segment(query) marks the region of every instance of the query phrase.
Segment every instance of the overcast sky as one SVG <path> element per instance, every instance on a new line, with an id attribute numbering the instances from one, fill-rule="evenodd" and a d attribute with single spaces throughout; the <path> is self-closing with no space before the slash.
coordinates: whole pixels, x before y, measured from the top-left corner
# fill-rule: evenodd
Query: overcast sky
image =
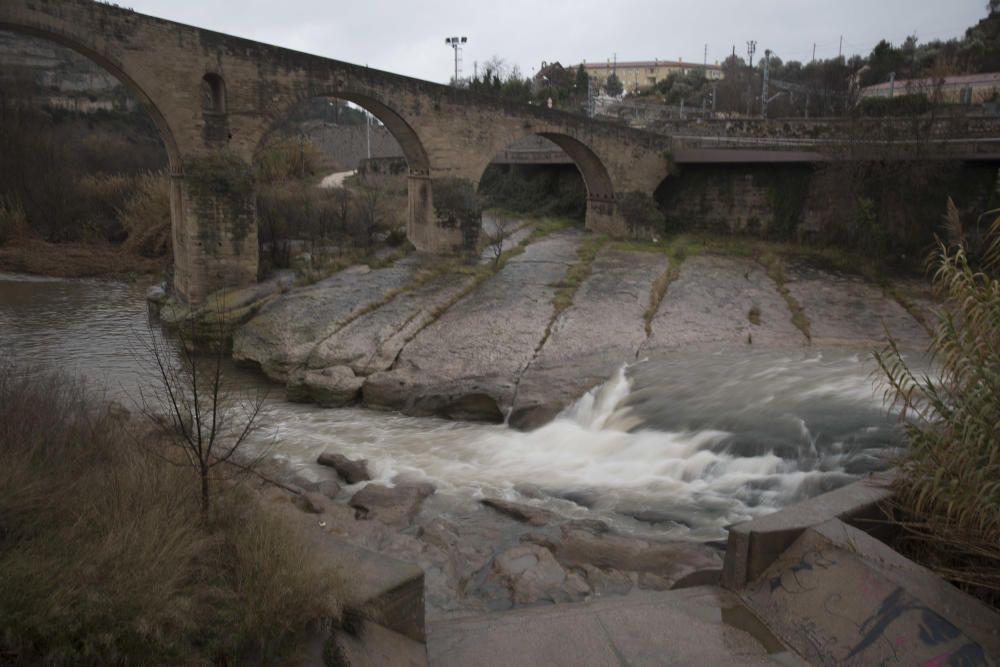
<path id="1" fill-rule="evenodd" d="M 842 34 L 844 54 L 868 53 L 881 37 L 897 44 L 913 33 L 922 41 L 957 37 L 986 14 L 986 0 L 486 0 L 445 1 L 360 0 L 352 3 L 341 0 L 118 0 L 140 12 L 319 55 L 443 83 L 448 82 L 453 70 L 453 52 L 445 43 L 445 36 L 467 36 L 469 40 L 463 52 L 463 75 L 472 73 L 474 61 L 483 62 L 496 55 L 532 74 L 543 61 L 573 64 L 581 61 L 630 60 L 675 59 L 702 62 L 706 43 L 709 62 L 722 61 L 733 49 L 745 56 L 747 40 L 757 40 L 757 60 L 768 47 L 784 60 L 810 60 L 815 42 L 817 58 L 836 56 Z"/>

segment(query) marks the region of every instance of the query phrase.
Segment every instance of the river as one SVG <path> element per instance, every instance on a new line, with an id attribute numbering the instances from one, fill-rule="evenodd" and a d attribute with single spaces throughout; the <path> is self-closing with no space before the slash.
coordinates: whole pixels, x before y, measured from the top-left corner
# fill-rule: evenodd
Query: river
<path id="1" fill-rule="evenodd" d="M 454 422 L 357 408 L 327 409 L 284 402 L 277 386 L 264 407 L 262 435 L 253 444 L 313 480 L 329 472 L 313 463 L 325 449 L 370 460 L 377 479 L 387 481 L 399 474 L 432 482 L 439 491 L 424 505 L 423 516 L 444 516 L 456 523 L 499 521 L 473 501 L 489 495 L 542 506 L 568 517 L 604 519 L 621 532 L 662 539 L 713 540 L 724 538 L 726 526 L 847 483 L 859 475 L 886 467 L 901 435 L 894 419 L 886 415 L 870 358 L 855 351 L 807 349 L 687 353 L 626 366 L 549 424 L 528 434 L 502 426 Z M 23 365 L 52 367 L 82 376 L 127 406 L 137 386 L 152 383 L 155 377 L 143 360 L 144 341 L 159 333 L 148 325 L 144 285 L 94 280 L 59 280 L 0 274 L 0 353 Z M 256 372 L 232 367 L 226 370 L 248 385 L 268 385 Z"/>

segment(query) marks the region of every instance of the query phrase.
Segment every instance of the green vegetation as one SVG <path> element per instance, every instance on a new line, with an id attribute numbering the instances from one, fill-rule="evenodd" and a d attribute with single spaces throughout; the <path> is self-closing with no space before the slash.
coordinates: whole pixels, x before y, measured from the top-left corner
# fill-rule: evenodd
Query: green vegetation
<path id="1" fill-rule="evenodd" d="M 570 266 L 562 280 L 554 286 L 557 288 L 553 301 L 555 308 L 553 320 L 572 303 L 574 295 L 585 278 L 589 275 L 594 258 L 607 241 L 606 237 L 598 235 L 596 236 L 589 236 L 579 243 L 577 250 L 578 261 Z"/>
<path id="2" fill-rule="evenodd" d="M 624 91 L 624 87 L 620 79 L 614 71 L 608 77 L 605 84 L 605 90 L 606 94 L 613 97 L 620 97 Z"/>
<path id="3" fill-rule="evenodd" d="M 443 178 L 434 181 L 433 202 L 437 223 L 443 226 L 461 229 L 465 248 L 471 251 L 477 249 L 481 227 L 482 205 L 474 185 L 468 179 L 454 178 Z"/>
<path id="4" fill-rule="evenodd" d="M 237 664 L 246 658 L 270 663 L 288 651 L 311 623 L 337 617 L 343 601 L 343 578 L 292 525 L 261 506 L 248 488 L 236 482 L 219 484 L 211 512 L 204 515 L 198 497 L 198 479 L 189 468 L 170 465 L 172 452 L 160 448 L 119 410 L 93 401 L 91 390 L 65 377 L 5 366 L 0 369 L 0 592 L 0 651 L 7 665 Z"/>
<path id="5" fill-rule="evenodd" d="M 965 241 L 941 242 L 932 258 L 935 288 L 944 302 L 930 346 L 936 366 L 934 374 L 916 375 L 893 340 L 875 357 L 889 385 L 886 399 L 900 411 L 909 445 L 899 461 L 899 473 L 894 482 L 893 514 L 906 533 L 902 544 L 911 556 L 947 579 L 1000 607 L 1000 397 L 1000 218 L 993 224 L 981 257 L 976 256 Z M 955 208 L 949 207 L 949 226 L 961 228 Z"/>
<path id="6" fill-rule="evenodd" d="M 585 184 L 574 166 L 559 167 L 490 165 L 485 171 L 480 182 L 479 191 L 486 207 L 503 209 L 519 215 L 572 217 L 581 221 L 585 218 L 587 197 Z"/>
<path id="7" fill-rule="evenodd" d="M 626 223 L 631 237 L 636 238 L 649 237 L 659 232 L 664 227 L 665 217 L 652 196 L 643 192 L 635 191 L 630 191 L 625 193 L 619 204 L 619 209 Z"/>
<path id="8" fill-rule="evenodd" d="M 784 300 L 791 315 L 791 323 L 800 330 L 807 340 L 811 340 L 810 322 L 804 309 L 787 287 L 784 272 L 784 262 L 781 257 L 773 253 L 765 252 L 756 258 L 765 268 L 768 275 L 775 284 L 778 291 Z"/>

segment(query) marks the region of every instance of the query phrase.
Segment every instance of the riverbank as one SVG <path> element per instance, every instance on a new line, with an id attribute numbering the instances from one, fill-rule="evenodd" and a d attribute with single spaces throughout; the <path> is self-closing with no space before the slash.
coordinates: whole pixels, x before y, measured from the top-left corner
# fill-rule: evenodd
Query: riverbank
<path id="1" fill-rule="evenodd" d="M 120 246 L 101 242 L 95 243 L 50 243 L 37 239 L 14 239 L 0 246 L 0 273 L 18 273 L 61 278 L 117 278 L 138 275 L 154 275 L 164 273 L 170 265 L 171 257 L 148 258 L 129 252 Z"/>

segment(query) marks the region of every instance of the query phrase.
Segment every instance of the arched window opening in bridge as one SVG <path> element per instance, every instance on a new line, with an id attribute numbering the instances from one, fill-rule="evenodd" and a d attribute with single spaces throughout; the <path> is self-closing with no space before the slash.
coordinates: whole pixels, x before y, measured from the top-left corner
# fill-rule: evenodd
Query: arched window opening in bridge
<path id="1" fill-rule="evenodd" d="M 223 114 L 227 113 L 227 105 L 225 83 L 223 78 L 219 75 L 215 73 L 206 73 L 202 79 L 202 110 L 208 113 Z"/>

